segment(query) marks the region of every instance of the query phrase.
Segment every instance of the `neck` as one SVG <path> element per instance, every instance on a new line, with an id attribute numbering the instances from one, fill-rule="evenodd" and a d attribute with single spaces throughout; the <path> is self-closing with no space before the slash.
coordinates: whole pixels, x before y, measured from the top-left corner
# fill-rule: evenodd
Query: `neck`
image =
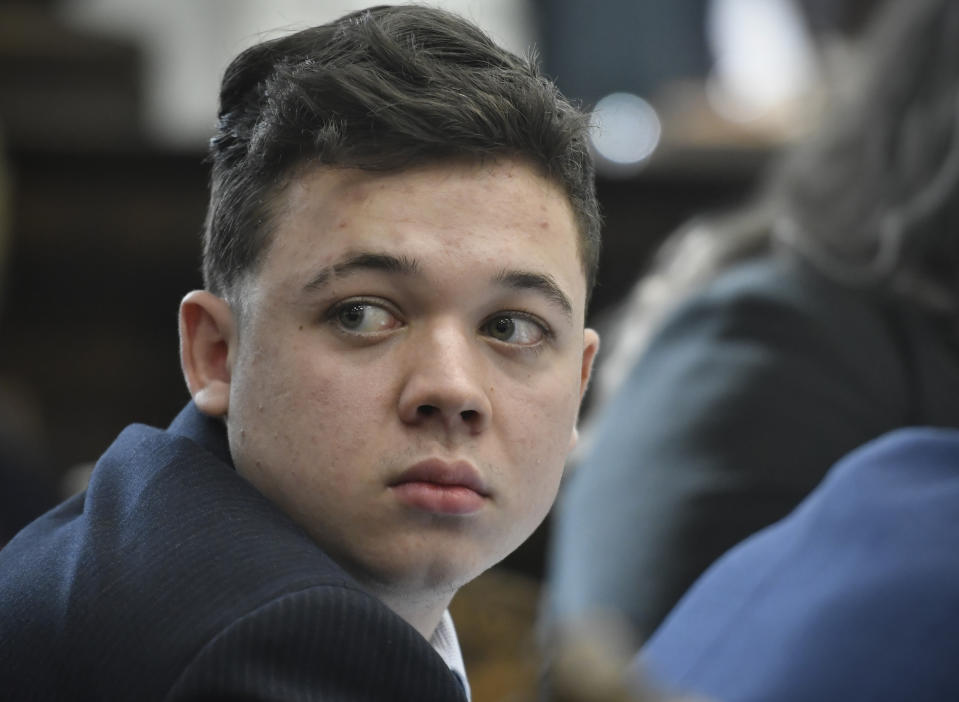
<path id="1" fill-rule="evenodd" d="M 412 595 L 408 592 L 399 592 L 394 589 L 385 589 L 381 587 L 369 587 L 370 591 L 421 634 L 425 639 L 429 640 L 439 623 L 443 613 L 447 608 L 455 592 L 452 590 L 444 592 L 418 593 Z"/>

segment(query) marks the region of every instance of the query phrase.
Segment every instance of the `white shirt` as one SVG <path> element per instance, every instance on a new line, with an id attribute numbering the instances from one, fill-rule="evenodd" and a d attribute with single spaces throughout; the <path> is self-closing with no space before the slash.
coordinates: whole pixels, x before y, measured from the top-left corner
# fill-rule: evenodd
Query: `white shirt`
<path id="1" fill-rule="evenodd" d="M 471 700 L 471 693 L 465 670 L 465 666 L 453 621 L 449 611 L 445 610 L 438 625 L 430 638 L 429 642 L 462 684 L 468 700 Z"/>

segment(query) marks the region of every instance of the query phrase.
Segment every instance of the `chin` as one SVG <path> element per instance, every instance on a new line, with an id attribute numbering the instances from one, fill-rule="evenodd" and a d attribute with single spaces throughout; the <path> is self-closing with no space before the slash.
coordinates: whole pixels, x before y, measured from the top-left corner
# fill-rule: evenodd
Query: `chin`
<path id="1" fill-rule="evenodd" d="M 452 554 L 448 559 L 434 553 L 432 558 L 424 562 L 396 564 L 400 566 L 387 572 L 381 572 L 379 580 L 384 586 L 410 592 L 445 591 L 453 592 L 477 577 L 501 559 L 464 559 L 462 554 Z"/>

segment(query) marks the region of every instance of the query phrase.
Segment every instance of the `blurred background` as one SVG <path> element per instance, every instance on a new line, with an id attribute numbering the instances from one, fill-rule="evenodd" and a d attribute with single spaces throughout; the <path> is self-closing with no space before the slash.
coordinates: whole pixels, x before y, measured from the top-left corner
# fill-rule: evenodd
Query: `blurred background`
<path id="1" fill-rule="evenodd" d="M 268 36 L 324 21 L 370 3 L 345 0 L 0 0 L 0 305 L 0 432 L 40 477 L 66 494 L 82 485 L 83 473 L 127 423 L 136 421 L 165 426 L 188 398 L 179 370 L 176 325 L 177 304 L 184 293 L 201 285 L 199 234 L 206 204 L 207 170 L 202 160 L 215 118 L 217 88 L 222 71 L 235 53 Z M 862 22 L 869 0 L 452 0 L 436 2 L 476 21 L 505 46 L 524 54 L 533 45 L 546 70 L 568 95 L 594 111 L 593 143 L 598 165 L 598 192 L 606 222 L 601 270 L 589 321 L 599 325 L 642 271 L 656 245 L 688 217 L 736 205 L 748 195 L 772 156 L 815 124 L 828 88 L 822 81 L 822 61 L 842 48 Z M 547 524 L 499 570 L 535 584 L 542 575 Z M 473 627 L 501 641 L 496 622 L 487 618 Z M 527 601 L 511 597 L 509 606 L 528 615 L 536 588 Z"/>

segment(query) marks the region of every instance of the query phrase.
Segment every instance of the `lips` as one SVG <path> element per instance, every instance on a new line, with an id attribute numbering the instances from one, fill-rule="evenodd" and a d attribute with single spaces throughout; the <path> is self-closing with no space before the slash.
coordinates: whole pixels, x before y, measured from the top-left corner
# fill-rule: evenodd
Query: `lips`
<path id="1" fill-rule="evenodd" d="M 390 486 L 396 496 L 406 505 L 415 509 L 441 515 L 464 515 L 473 513 L 481 509 L 489 496 L 489 491 L 472 465 L 465 461 L 449 462 L 437 459 L 430 459 L 416 464 L 405 470 Z"/>

